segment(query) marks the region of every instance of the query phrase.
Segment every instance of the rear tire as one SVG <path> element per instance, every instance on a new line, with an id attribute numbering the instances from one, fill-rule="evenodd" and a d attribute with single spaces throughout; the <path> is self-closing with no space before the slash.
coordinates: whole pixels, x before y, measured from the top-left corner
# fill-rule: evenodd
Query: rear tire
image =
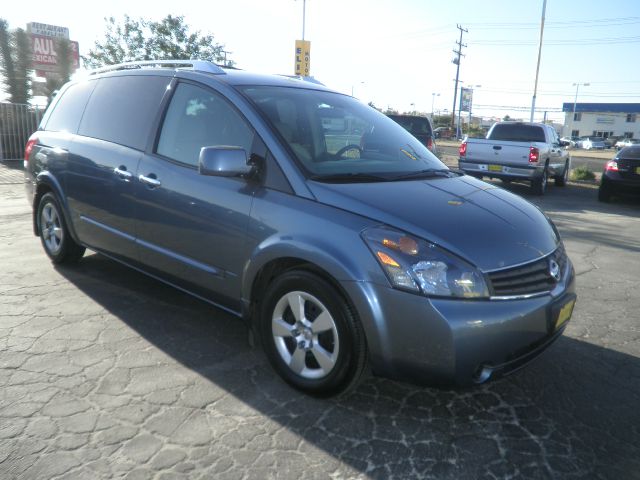
<path id="1" fill-rule="evenodd" d="M 565 164 L 565 167 L 562 175 L 554 177 L 555 183 L 555 185 L 559 187 L 565 187 L 568 181 L 569 171 L 569 164 L 568 160 Z"/>
<path id="2" fill-rule="evenodd" d="M 366 365 L 367 351 L 364 332 L 355 312 L 339 291 L 321 277 L 303 270 L 292 270 L 280 275 L 269 286 L 259 306 L 259 330 L 266 356 L 277 373 L 288 383 L 297 389 L 313 395 L 328 396 L 346 392 L 356 387 L 362 376 Z"/>
<path id="3" fill-rule="evenodd" d="M 601 202 L 607 203 L 611 201 L 612 194 L 611 189 L 605 182 L 602 182 L 598 190 L 598 200 Z"/>
<path id="4" fill-rule="evenodd" d="M 71 236 L 58 201 L 54 194 L 50 193 L 46 193 L 41 198 L 38 205 L 37 214 L 37 230 L 40 237 L 44 250 L 53 263 L 59 264 L 66 263 L 76 263 L 84 254 L 85 248 L 75 242 Z"/>
<path id="5" fill-rule="evenodd" d="M 531 187 L 534 194 L 541 196 L 545 194 L 548 181 L 548 175 L 547 168 L 545 165 L 542 175 L 539 179 L 532 181 Z"/>

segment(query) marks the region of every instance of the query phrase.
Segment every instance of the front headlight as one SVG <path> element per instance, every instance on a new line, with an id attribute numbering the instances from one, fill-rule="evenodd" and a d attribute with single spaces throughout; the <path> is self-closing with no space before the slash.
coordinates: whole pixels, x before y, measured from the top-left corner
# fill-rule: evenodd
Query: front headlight
<path id="1" fill-rule="evenodd" d="M 483 275 L 473 266 L 433 244 L 387 227 L 376 227 L 365 230 L 361 235 L 382 267 L 392 285 L 397 288 L 430 296 L 468 298 L 486 298 L 490 295 Z"/>

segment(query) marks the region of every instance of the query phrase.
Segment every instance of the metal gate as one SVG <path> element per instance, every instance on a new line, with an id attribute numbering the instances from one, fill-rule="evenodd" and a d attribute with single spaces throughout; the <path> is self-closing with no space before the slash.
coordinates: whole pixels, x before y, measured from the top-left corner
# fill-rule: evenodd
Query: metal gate
<path id="1" fill-rule="evenodd" d="M 0 161 L 11 160 L 22 160 L 24 157 L 24 150 L 28 139 L 32 133 L 36 131 L 44 112 L 42 108 L 35 106 L 23 104 L 4 103 L 0 103 Z"/>

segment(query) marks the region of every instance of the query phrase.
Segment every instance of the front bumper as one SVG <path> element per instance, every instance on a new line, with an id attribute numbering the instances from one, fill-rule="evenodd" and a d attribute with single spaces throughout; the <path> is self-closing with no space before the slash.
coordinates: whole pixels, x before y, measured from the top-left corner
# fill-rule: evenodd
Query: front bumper
<path id="1" fill-rule="evenodd" d="M 562 280 L 552 292 L 542 296 L 510 300 L 466 300 L 432 299 L 373 284 L 366 283 L 366 295 L 354 295 L 349 289 L 362 288 L 362 282 L 345 286 L 355 305 L 366 331 L 373 372 L 377 375 L 420 383 L 466 386 L 484 382 L 490 378 L 517 370 L 538 356 L 562 334 L 568 322 L 557 323 L 559 309 L 575 300 L 575 273 L 569 260 Z"/>

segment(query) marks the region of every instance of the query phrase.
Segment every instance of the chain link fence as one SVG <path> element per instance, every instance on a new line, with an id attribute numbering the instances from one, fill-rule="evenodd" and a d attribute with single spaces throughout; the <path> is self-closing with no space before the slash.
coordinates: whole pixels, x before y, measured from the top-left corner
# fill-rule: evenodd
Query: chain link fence
<path id="1" fill-rule="evenodd" d="M 23 104 L 4 103 L 0 103 L 0 162 L 20 160 L 24 159 L 24 150 L 28 139 L 32 133 L 36 131 L 44 112 L 42 108 L 35 106 Z"/>

